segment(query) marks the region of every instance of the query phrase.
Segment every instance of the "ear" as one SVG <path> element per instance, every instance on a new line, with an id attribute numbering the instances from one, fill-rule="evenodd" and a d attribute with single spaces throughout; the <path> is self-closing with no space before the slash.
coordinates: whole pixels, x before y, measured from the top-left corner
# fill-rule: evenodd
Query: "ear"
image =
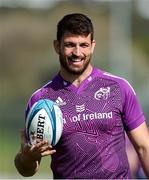
<path id="1" fill-rule="evenodd" d="M 57 54 L 59 54 L 60 50 L 60 44 L 58 40 L 54 40 L 53 42 L 54 48 Z"/>
<path id="2" fill-rule="evenodd" d="M 91 53 L 95 52 L 94 51 L 95 45 L 96 45 L 96 41 L 94 39 L 92 42 Z"/>

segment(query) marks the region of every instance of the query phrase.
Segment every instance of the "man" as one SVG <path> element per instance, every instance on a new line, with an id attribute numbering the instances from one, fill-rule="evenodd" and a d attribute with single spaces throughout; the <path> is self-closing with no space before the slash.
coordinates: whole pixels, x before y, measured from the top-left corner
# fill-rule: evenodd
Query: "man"
<path id="1" fill-rule="evenodd" d="M 24 176 L 31 176 L 37 172 L 41 160 L 43 156 L 51 155 L 51 170 L 52 168 L 54 178 L 72 179 L 76 178 L 81 179 L 95 179 L 108 179 L 106 178 L 114 179 L 116 178 L 127 179 L 131 177 L 126 153 L 125 140 L 125 131 L 126 131 L 132 142 L 139 156 L 147 176 L 149 177 L 149 135 L 144 116 L 139 104 L 135 93 L 133 89 L 126 80 L 112 75 L 96 68 L 92 66 L 91 59 L 95 45 L 93 26 L 91 20 L 86 16 L 82 14 L 71 14 L 64 16 L 57 26 L 57 40 L 54 41 L 54 46 L 56 51 L 59 56 L 60 66 L 60 71 L 52 80 L 32 95 L 28 103 L 26 114 L 27 114 L 33 104 L 40 99 L 47 98 L 54 101 L 61 99 L 62 103 L 60 105 L 64 118 L 64 128 L 61 139 L 55 147 L 51 147 L 46 141 L 37 141 L 37 143 L 33 145 L 29 146 L 23 132 L 21 132 L 22 141 L 21 145 L 21 149 L 17 154 L 15 158 L 15 165 L 18 171 Z"/>

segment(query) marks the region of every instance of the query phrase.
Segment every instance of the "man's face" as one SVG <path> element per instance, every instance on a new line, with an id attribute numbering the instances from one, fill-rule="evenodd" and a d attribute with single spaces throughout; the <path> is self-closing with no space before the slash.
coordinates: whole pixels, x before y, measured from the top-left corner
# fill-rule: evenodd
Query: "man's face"
<path id="1" fill-rule="evenodd" d="M 87 36 L 73 35 L 75 34 L 65 33 L 61 41 L 57 43 L 56 51 L 59 55 L 60 63 L 62 67 L 62 69 L 72 74 L 77 75 L 78 75 L 84 72 L 87 68 L 90 62 L 92 53 L 93 53 L 94 48 L 95 44 L 95 41 L 91 41 L 91 36 L 90 34 Z"/>

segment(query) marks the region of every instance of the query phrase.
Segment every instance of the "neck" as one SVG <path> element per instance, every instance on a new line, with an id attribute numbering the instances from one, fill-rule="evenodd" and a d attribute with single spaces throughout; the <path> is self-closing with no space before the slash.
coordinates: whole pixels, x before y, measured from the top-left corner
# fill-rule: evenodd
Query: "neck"
<path id="1" fill-rule="evenodd" d="M 71 83 L 77 87 L 79 87 L 82 81 L 84 81 L 91 73 L 93 68 L 91 64 L 89 64 L 89 65 L 85 71 L 81 74 L 77 75 L 72 74 L 68 72 L 62 68 L 61 67 L 60 74 L 63 78 L 64 79 L 67 81 L 71 82 Z"/>

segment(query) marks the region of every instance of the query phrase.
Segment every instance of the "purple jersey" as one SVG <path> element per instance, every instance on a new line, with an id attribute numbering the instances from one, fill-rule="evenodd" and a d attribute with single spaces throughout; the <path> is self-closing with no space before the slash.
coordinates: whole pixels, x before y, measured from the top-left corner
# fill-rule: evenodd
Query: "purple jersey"
<path id="1" fill-rule="evenodd" d="M 54 178 L 72 179 L 76 178 L 105 179 L 109 178 L 111 179 L 118 178 L 125 179 L 130 178 L 130 172 L 126 153 L 125 140 L 125 135 L 124 131 L 129 131 L 137 127 L 144 122 L 144 116 L 137 99 L 134 91 L 127 81 L 123 79 L 105 72 L 98 69 L 94 68 L 91 74 L 83 81 L 79 87 L 76 87 L 72 84 L 64 80 L 59 74 L 51 81 L 33 94 L 29 101 L 26 113 L 27 113 L 33 104 L 40 99 L 47 98 L 56 102 L 60 107 L 63 113 L 64 130 L 63 131 L 62 136 L 59 142 L 55 147 L 57 152 L 52 155 L 51 167 L 53 172 Z"/>

